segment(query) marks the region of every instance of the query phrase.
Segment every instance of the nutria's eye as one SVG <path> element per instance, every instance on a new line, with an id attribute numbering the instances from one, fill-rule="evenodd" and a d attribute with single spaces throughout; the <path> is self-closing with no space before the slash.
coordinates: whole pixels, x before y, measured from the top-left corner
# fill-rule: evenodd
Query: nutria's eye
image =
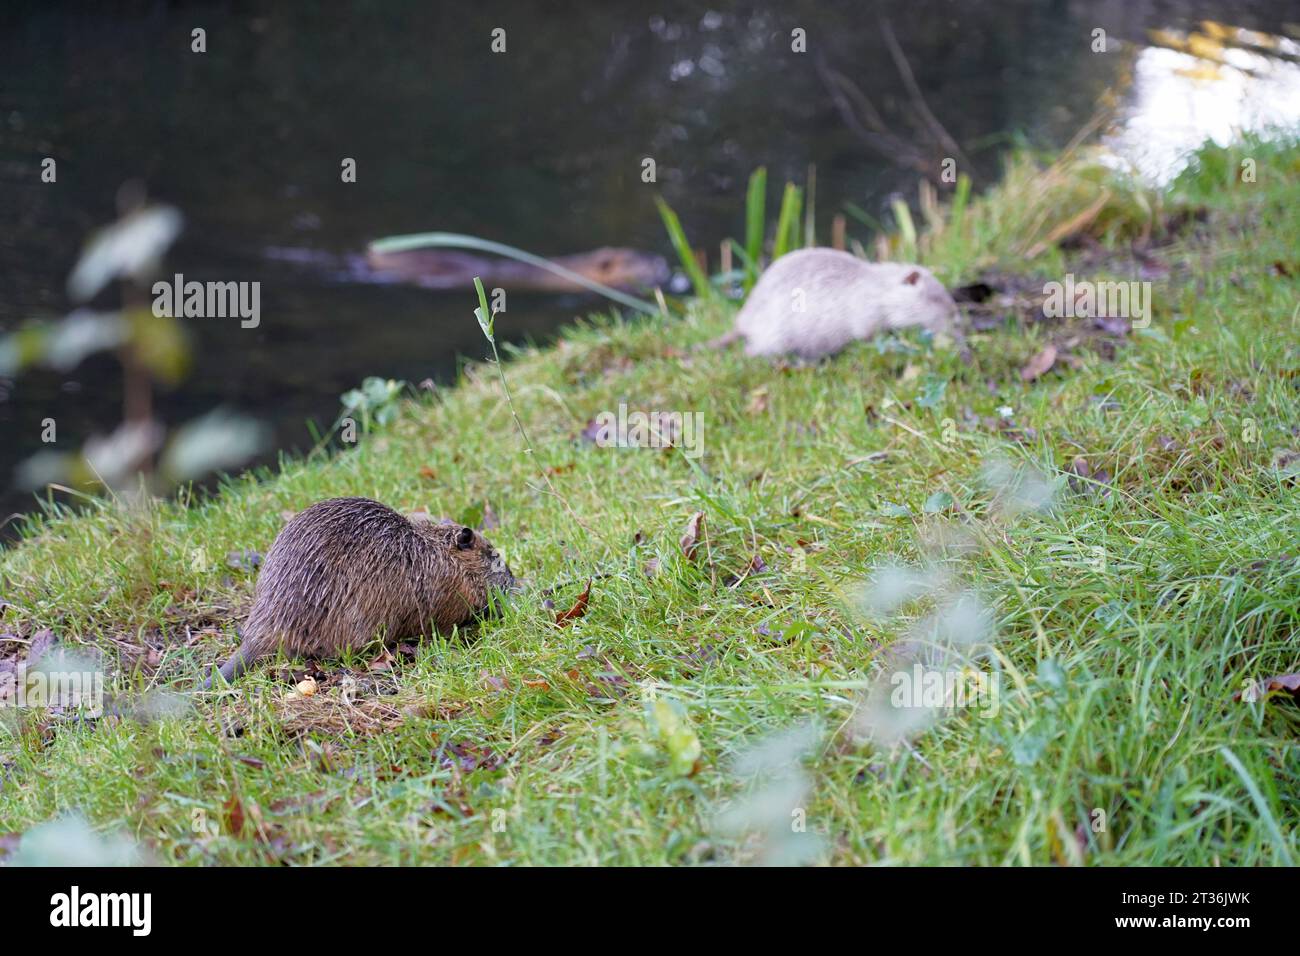
<path id="1" fill-rule="evenodd" d="M 467 527 L 462 527 L 456 538 L 456 546 L 460 549 L 467 549 L 472 546 L 474 539 L 474 534 L 473 530 Z"/>

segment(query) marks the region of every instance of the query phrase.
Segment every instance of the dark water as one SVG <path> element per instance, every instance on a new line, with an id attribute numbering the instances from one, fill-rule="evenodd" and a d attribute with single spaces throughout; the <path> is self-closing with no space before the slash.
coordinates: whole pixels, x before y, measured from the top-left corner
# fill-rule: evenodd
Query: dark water
<path id="1" fill-rule="evenodd" d="M 461 4 L 369 2 L 341 5 L 236 3 L 8 4 L 0 17 L 0 329 L 69 311 L 64 283 L 86 234 L 114 217 L 114 196 L 123 181 L 143 180 L 151 197 L 179 207 L 188 223 L 166 266 L 192 280 L 260 280 L 262 325 L 247 331 L 234 319 L 186 319 L 197 363 L 181 388 L 156 394 L 160 415 L 175 424 L 222 404 L 270 421 L 281 449 L 310 445 L 306 421 L 332 422 L 340 393 L 372 374 L 415 381 L 453 376 L 458 356 L 482 357 L 485 345 L 471 315 L 472 295 L 351 282 L 267 256 L 276 246 L 344 256 L 385 234 L 431 230 L 465 231 L 553 255 L 617 244 L 670 254 L 652 199 L 659 191 L 676 207 L 694 243 L 714 249 L 723 236 L 741 234 L 744 182 L 755 165 L 768 165 L 772 210 L 782 181 L 817 167 L 817 218 L 822 229 L 849 202 L 880 218 L 895 190 L 913 197 L 918 174 L 866 148 L 831 102 L 816 61 L 848 76 L 873 99 L 886 121 L 936 165 L 944 153 L 915 135 L 914 113 L 869 4 L 718 3 Z M 1202 16 L 1274 32 L 1300 17 L 1294 2 L 910 2 L 882 4 L 930 106 L 971 160 L 977 186 L 996 176 L 999 156 L 1018 136 L 1045 146 L 1060 145 L 1087 120 L 1104 88 L 1120 88 L 1146 28 L 1189 26 Z M 120 420 L 122 382 L 115 360 L 99 355 L 64 376 L 38 370 L 0 384 L 0 515 L 31 507 L 31 494 L 9 488 L 14 464 L 40 448 L 40 420 L 55 417 L 62 443 L 76 444 Z M 600 299 L 513 296 L 498 326 L 506 337 L 543 339 L 571 317 L 602 307 Z M 1130 44 L 1116 54 L 1094 55 L 1088 37 L 1097 25 Z M 641 182 L 641 161 L 649 155 L 658 163 L 658 184 Z M 58 183 L 40 183 L 40 160 L 58 160 Z M 808 54 L 790 52 L 790 30 L 807 30 Z M 341 158 L 357 159 L 358 182 L 340 182 Z M 494 27 L 506 29 L 507 54 L 489 52 Z M 190 52 L 190 30 L 207 31 L 207 53 Z M 866 242 L 871 230 L 851 222 L 850 234 Z"/>

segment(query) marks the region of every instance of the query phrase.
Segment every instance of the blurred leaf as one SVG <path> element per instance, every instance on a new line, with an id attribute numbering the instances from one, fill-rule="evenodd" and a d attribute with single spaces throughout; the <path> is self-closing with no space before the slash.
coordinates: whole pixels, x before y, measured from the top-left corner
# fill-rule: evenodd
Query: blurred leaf
<path id="1" fill-rule="evenodd" d="M 18 463 L 14 472 L 14 484 L 18 487 L 29 490 L 41 489 L 52 483 L 62 483 L 81 484 L 71 479 L 75 455 L 49 450 L 43 450 Z"/>
<path id="2" fill-rule="evenodd" d="M 171 480 L 182 481 L 194 479 L 215 471 L 233 468 L 243 464 L 268 444 L 271 436 L 268 427 L 257 421 L 222 409 L 218 409 L 183 426 L 168 444 L 163 456 L 162 470 Z"/>
<path id="3" fill-rule="evenodd" d="M 401 396 L 407 385 L 406 381 L 386 379 L 373 376 L 366 378 L 359 389 L 352 389 L 340 396 L 346 414 L 350 413 L 360 416 L 363 430 L 369 430 L 372 424 L 387 425 L 396 419 Z"/>
<path id="4" fill-rule="evenodd" d="M 1039 664 L 1037 671 L 1038 681 L 1047 687 L 1057 691 L 1065 687 L 1066 681 L 1066 674 L 1056 661 L 1050 658 L 1044 658 Z"/>
<path id="5" fill-rule="evenodd" d="M 928 514 L 935 514 L 950 508 L 954 503 L 954 499 L 952 495 L 945 491 L 939 491 L 928 497 L 924 503 L 923 510 Z"/>
<path id="6" fill-rule="evenodd" d="M 93 298 L 110 282 L 122 276 L 143 283 L 156 271 L 162 256 L 182 230 L 182 217 L 176 209 L 164 206 L 152 206 L 133 212 L 95 234 L 88 243 L 68 280 L 68 293 L 74 301 L 83 302 Z"/>
<path id="7" fill-rule="evenodd" d="M 674 701 L 661 698 L 649 703 L 649 717 L 659 743 L 668 755 L 671 771 L 678 776 L 687 776 L 693 773 L 702 751 L 700 742 L 682 705 Z"/>
<path id="8" fill-rule="evenodd" d="M 47 326 L 43 339 L 43 360 L 56 370 L 67 371 L 75 367 L 88 355 L 101 350 L 115 348 L 127 338 L 127 326 L 120 315 L 113 313 L 97 313 L 86 310 L 77 310 L 62 320 Z"/>
<path id="9" fill-rule="evenodd" d="M 939 406 L 944 400 L 947 383 L 945 379 L 934 376 L 927 376 L 923 383 L 921 394 L 916 398 L 916 404 L 921 407 L 932 408 Z"/>
<path id="10" fill-rule="evenodd" d="M 42 361 L 45 355 L 45 344 L 49 329 L 48 324 L 31 324 L 0 339 L 0 375 L 15 376 L 26 367 Z"/>
<path id="11" fill-rule="evenodd" d="M 165 430 L 159 423 L 150 421 L 139 423 L 123 423 L 108 437 L 96 436 L 87 441 L 83 450 L 84 462 L 89 472 L 90 480 L 101 480 L 110 487 L 115 488 L 125 485 L 163 441 Z"/>
<path id="12" fill-rule="evenodd" d="M 188 370 L 190 362 L 188 339 L 180 320 L 169 316 L 157 316 L 151 310 L 138 309 L 127 314 L 132 349 L 137 358 L 157 380 L 170 385 L 178 384 Z"/>

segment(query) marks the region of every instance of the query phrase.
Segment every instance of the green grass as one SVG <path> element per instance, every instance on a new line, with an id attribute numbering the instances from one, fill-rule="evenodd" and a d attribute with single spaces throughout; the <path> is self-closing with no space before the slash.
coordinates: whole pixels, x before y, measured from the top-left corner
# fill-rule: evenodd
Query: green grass
<path id="1" fill-rule="evenodd" d="M 971 364 L 916 337 L 859 345 L 820 367 L 778 368 L 731 351 L 691 350 L 728 327 L 730 305 L 697 301 L 683 319 L 589 319 L 552 348 L 522 350 L 503 368 L 534 453 L 527 455 L 497 374 L 482 364 L 350 450 L 228 480 L 218 496 L 129 510 L 111 503 L 38 521 L 0 560 L 5 631 L 53 627 L 67 645 L 102 649 L 119 696 L 186 682 L 233 649 L 255 575 L 226 566 L 227 551 L 266 550 L 288 513 L 329 495 L 359 494 L 460 519 L 489 505 L 500 523 L 488 533 L 532 585 L 511 608 L 473 634 L 429 641 L 391 670 L 366 674 L 366 656 L 322 665 L 359 674 L 351 715 L 336 686 L 304 701 L 266 665 L 224 692 L 196 695 L 188 714 L 145 725 L 108 719 L 92 726 L 11 709 L 0 723 L 0 831 L 23 831 L 71 810 L 138 841 L 152 860 L 183 864 L 331 863 L 635 864 L 747 862 L 769 854 L 800 808 L 826 862 L 841 864 L 1278 864 L 1296 861 L 1300 782 L 1295 705 L 1233 701 L 1246 681 L 1300 670 L 1296 487 L 1274 467 L 1275 450 L 1300 447 L 1296 294 L 1300 263 L 1300 166 L 1294 146 L 1249 145 L 1259 182 L 1234 182 L 1235 153 L 1213 150 L 1159 202 L 1207 209 L 1163 236 L 1170 277 L 1155 282 L 1153 330 L 1131 336 L 1111 362 L 1079 344 L 1078 360 L 1026 385 L 1018 369 L 1062 329 L 1011 322 L 971 337 Z M 994 611 L 1002 696 L 995 716 L 963 708 L 895 749 L 854 738 L 852 715 L 889 645 L 926 612 L 924 601 L 883 622 L 860 614 L 851 595 L 875 565 L 928 559 L 979 591 Z M 1027 228 L 1041 236 L 1081 208 L 1065 199 L 1052 217 L 1013 208 L 1034 178 L 1022 169 L 1008 186 L 971 200 L 941 233 L 920 235 L 918 252 L 951 283 L 989 267 L 1058 279 L 1076 260 L 1051 243 L 1026 260 Z M 808 725 L 799 787 L 747 833 L 719 825 L 719 814 L 751 789 L 732 763 L 757 742 Z M 675 450 L 599 448 L 578 438 L 587 420 L 625 400 L 630 408 L 704 411 L 704 456 L 695 464 Z M 1035 467 L 1057 484 L 1054 509 L 999 520 L 979 473 L 995 457 Z M 1151 206 L 1125 200 L 1092 221 L 1117 264 Z M 677 543 L 692 512 L 705 512 L 707 538 L 692 562 Z M 1061 470 L 1079 456 L 1108 479 L 1071 491 Z M 553 621 L 595 574 L 586 615 L 561 629 Z M 935 541 L 962 528 L 979 544 L 963 552 L 936 550 Z M 393 727 L 367 735 L 364 715 L 390 700 Z M 688 728 L 651 716 L 651 700 L 674 701 Z M 1006 405 L 1025 442 L 1010 441 L 995 424 Z M 1088 194 L 1067 171 L 1055 173 L 1064 195 Z M 758 553 L 767 569 L 728 587 Z M 682 767 L 693 738 L 701 748 L 693 774 Z M 551 610 L 540 592 L 563 581 Z"/>

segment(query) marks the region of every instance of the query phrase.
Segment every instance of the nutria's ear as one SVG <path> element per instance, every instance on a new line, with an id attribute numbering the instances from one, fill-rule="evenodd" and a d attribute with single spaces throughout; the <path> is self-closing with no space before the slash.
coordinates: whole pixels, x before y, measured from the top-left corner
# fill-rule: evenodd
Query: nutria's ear
<path id="1" fill-rule="evenodd" d="M 921 276 L 919 271 L 913 270 L 903 280 L 905 284 L 914 285 L 919 281 Z"/>
<path id="2" fill-rule="evenodd" d="M 467 549 L 471 547 L 474 541 L 474 533 L 472 529 L 468 527 L 462 527 L 455 538 L 456 547 L 460 549 Z"/>

